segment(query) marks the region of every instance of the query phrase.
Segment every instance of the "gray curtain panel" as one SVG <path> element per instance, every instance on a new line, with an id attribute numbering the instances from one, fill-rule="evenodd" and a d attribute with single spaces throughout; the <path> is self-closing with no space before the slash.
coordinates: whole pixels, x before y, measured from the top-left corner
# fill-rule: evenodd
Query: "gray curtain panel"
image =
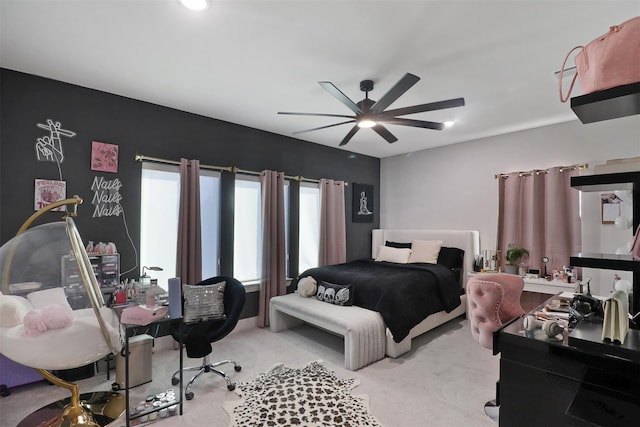
<path id="1" fill-rule="evenodd" d="M 266 170 L 261 173 L 260 181 L 261 185 L 262 211 L 262 276 L 260 285 L 258 315 L 258 327 L 264 327 L 269 326 L 269 302 L 272 297 L 286 294 L 285 210 L 284 201 L 284 173 Z"/>
<path id="2" fill-rule="evenodd" d="M 330 179 L 320 179 L 320 208 L 321 212 L 320 219 L 320 239 L 319 266 L 338 264 L 346 262 L 346 232 L 344 182 Z"/>
<path id="3" fill-rule="evenodd" d="M 550 275 L 552 269 L 559 269 L 570 264 L 570 256 L 581 251 L 581 221 L 579 213 L 579 191 L 571 188 L 570 183 L 571 176 L 578 176 L 578 167 L 554 167 L 549 169 L 527 172 L 514 172 L 502 175 L 499 180 L 498 250 L 500 250 L 501 264 L 504 268 L 506 251 L 509 243 L 514 243 L 529 250 L 528 267 L 542 268 L 542 257 L 547 256 L 550 261 L 548 266 Z"/>
<path id="4" fill-rule="evenodd" d="M 182 284 L 195 284 L 202 281 L 201 223 L 200 210 L 199 160 L 189 160 L 182 158 L 180 165 L 180 195 L 177 249 L 176 275 L 180 278 Z"/>

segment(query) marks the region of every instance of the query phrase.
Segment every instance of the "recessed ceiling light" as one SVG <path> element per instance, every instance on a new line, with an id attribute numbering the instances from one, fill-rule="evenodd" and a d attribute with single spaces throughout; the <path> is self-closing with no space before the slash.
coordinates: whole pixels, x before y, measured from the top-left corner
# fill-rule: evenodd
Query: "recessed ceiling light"
<path id="1" fill-rule="evenodd" d="M 444 123 L 445 127 L 450 127 L 454 125 L 455 123 L 455 121 L 445 121 Z"/>
<path id="2" fill-rule="evenodd" d="M 207 9 L 209 5 L 209 0 L 179 0 L 181 4 L 191 10 L 197 11 L 201 11 Z"/>

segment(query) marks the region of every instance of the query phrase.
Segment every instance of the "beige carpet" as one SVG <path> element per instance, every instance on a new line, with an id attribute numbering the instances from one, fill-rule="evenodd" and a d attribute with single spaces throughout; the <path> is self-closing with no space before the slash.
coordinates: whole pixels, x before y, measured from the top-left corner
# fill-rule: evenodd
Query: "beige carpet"
<path id="1" fill-rule="evenodd" d="M 351 390 L 361 383 L 355 378 L 340 379 L 320 361 L 313 361 L 300 368 L 290 368 L 282 364 L 278 364 L 252 381 L 238 383 L 235 392 L 241 396 L 241 400 L 225 402 L 224 407 L 231 417 L 230 427 L 304 426 L 311 427 L 383 427 L 369 411 L 369 401 L 366 395 L 352 395 Z"/>
<path id="2" fill-rule="evenodd" d="M 267 329 L 252 328 L 232 333 L 214 348 L 213 360 L 236 359 L 242 366 L 242 371 L 237 373 L 230 369 L 230 376 L 237 382 L 251 381 L 278 363 L 291 367 L 299 367 L 310 361 L 321 359 L 326 367 L 335 372 L 338 378 L 356 378 L 361 382 L 353 393 L 369 395 L 370 410 L 384 427 L 423 427 L 428 426 L 459 427 L 497 427 L 484 413 L 484 403 L 495 396 L 495 383 L 498 378 L 499 356 L 494 356 L 472 339 L 467 320 L 457 319 L 414 340 L 412 351 L 396 359 L 386 358 L 357 371 L 345 370 L 342 338 L 305 326 L 275 334 Z M 193 400 L 184 402 L 184 415 L 171 417 L 155 423 L 153 427 L 228 427 L 230 418 L 222 403 L 241 399 L 235 393 L 227 390 L 225 381 L 211 375 L 198 379 L 191 388 L 195 395 Z M 43 383 L 14 388 L 10 397 L 0 397 L 0 427 L 13 427 L 31 412 L 51 402 L 69 395 L 63 390 Z M 153 356 L 153 382 L 133 388 L 134 400 L 171 388 L 170 377 L 178 365 L 178 353 L 160 338 L 156 344 Z M 115 377 L 112 370 L 110 381 L 103 370 L 93 378 L 80 381 L 80 391 L 108 390 Z M 196 365 L 199 361 L 185 358 L 185 366 Z M 118 420 L 113 427 L 124 426 L 124 420 Z"/>

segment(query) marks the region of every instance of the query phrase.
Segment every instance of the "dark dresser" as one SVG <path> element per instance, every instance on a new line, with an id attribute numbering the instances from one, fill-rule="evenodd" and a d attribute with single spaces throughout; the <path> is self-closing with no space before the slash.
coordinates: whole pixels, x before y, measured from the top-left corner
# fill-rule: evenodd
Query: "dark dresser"
<path id="1" fill-rule="evenodd" d="M 601 322 L 582 321 L 569 333 L 556 339 L 547 337 L 542 330 L 524 331 L 522 318 L 518 318 L 497 331 L 494 336 L 500 356 L 500 374 L 499 391 L 501 427 L 552 426 L 640 426 L 640 330 L 630 329 L 624 343 L 620 345 L 601 342 Z"/>

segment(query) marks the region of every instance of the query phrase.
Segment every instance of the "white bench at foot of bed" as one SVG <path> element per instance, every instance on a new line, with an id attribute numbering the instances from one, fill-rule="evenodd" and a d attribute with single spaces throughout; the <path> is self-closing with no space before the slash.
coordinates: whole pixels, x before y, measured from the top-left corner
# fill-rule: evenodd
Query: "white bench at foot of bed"
<path id="1" fill-rule="evenodd" d="M 377 312 L 354 306 L 347 307 L 335 305 L 320 301 L 313 297 L 309 298 L 302 297 L 295 293 L 284 295 L 270 299 L 270 330 L 277 332 L 297 326 L 305 322 L 317 327 L 344 337 L 345 361 L 345 369 L 356 370 L 383 358 L 385 354 L 385 326 L 381 316 Z"/>
<path id="2" fill-rule="evenodd" d="M 295 293 L 275 297 L 270 300 L 270 329 L 275 332 L 284 330 L 306 323 L 342 336 L 345 341 L 345 367 L 350 370 L 355 370 L 381 359 L 386 355 L 395 358 L 411 350 L 411 339 L 466 313 L 466 296 L 461 296 L 461 305 L 449 313 L 442 311 L 431 315 L 413 328 L 405 339 L 398 343 L 393 340 L 393 336 L 385 326 L 380 314 L 374 311 L 355 306 L 346 307 L 334 305 L 319 301 L 313 297 L 309 298 L 302 297 Z"/>

